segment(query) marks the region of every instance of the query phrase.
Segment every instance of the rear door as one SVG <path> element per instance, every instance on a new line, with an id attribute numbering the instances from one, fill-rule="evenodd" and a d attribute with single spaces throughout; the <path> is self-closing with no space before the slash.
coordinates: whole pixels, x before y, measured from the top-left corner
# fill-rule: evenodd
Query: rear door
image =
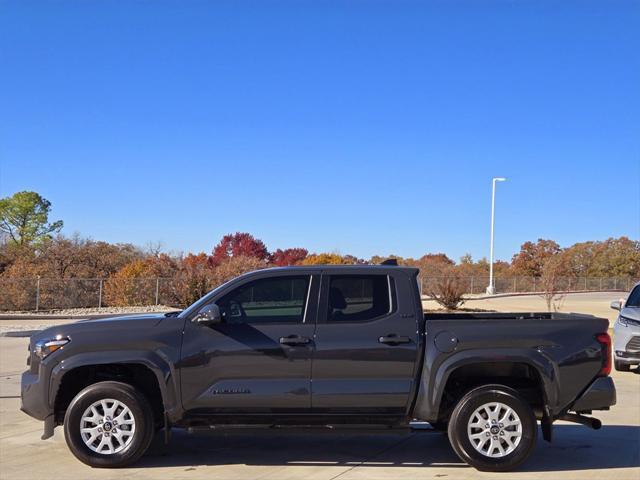
<path id="1" fill-rule="evenodd" d="M 318 320 L 316 330 L 312 382 L 312 409 L 314 413 L 403 415 L 407 408 L 414 381 L 414 371 L 418 350 L 418 334 L 415 304 L 406 300 L 414 298 L 408 276 L 382 270 L 371 273 L 371 269 L 363 269 L 350 274 L 332 274 L 330 269 L 323 274 Z"/>

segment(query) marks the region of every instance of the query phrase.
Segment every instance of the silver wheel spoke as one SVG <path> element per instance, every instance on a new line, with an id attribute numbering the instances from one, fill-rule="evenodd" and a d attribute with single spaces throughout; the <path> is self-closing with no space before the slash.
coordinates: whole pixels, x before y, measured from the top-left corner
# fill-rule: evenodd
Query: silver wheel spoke
<path id="1" fill-rule="evenodd" d="M 490 402 L 480 406 L 470 415 L 467 426 L 468 439 L 475 450 L 490 458 L 499 458 L 511 454 L 518 446 L 522 438 L 522 428 L 521 421 L 517 413 L 509 406 L 500 402 Z"/>
<path id="2" fill-rule="evenodd" d="M 104 455 L 108 455 L 120 452 L 130 444 L 135 434 L 135 418 L 127 405 L 118 400 L 106 398 L 95 402 L 87 408 L 81 418 L 80 425 L 80 432 L 82 440 L 88 448 L 97 453 Z"/>
<path id="3" fill-rule="evenodd" d="M 480 441 L 477 445 L 478 450 L 483 450 L 486 443 L 489 442 L 490 442 L 490 437 L 485 436 L 483 440 Z"/>
<path id="4" fill-rule="evenodd" d="M 105 452 L 103 451 L 108 450 L 109 446 L 108 441 L 108 437 L 102 437 L 102 438 L 97 448 L 97 451 L 100 453 Z M 104 453 L 111 453 L 108 451 Z"/>
<path id="5" fill-rule="evenodd" d="M 520 424 L 520 420 L 513 420 L 509 419 L 505 421 L 504 424 L 506 427 L 515 426 L 519 426 Z"/>
<path id="6" fill-rule="evenodd" d="M 118 425 L 122 425 L 133 424 L 134 422 L 133 418 L 131 417 L 130 413 L 127 408 L 127 410 L 114 419 L 117 423 Z"/>
<path id="7" fill-rule="evenodd" d="M 510 437 L 509 436 L 505 436 L 504 439 L 508 446 L 508 448 L 515 448 L 515 446 L 513 442 L 512 442 Z"/>
<path id="8" fill-rule="evenodd" d="M 488 405 L 484 407 L 484 411 L 486 412 L 487 418 L 489 421 L 491 420 L 493 416 L 493 412 L 491 410 L 489 405 Z"/>

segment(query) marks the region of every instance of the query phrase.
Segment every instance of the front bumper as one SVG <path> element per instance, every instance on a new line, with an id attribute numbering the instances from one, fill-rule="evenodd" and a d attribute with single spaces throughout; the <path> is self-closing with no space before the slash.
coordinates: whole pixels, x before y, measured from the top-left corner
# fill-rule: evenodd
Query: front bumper
<path id="1" fill-rule="evenodd" d="M 620 319 L 618 319 L 614 326 L 614 342 L 613 349 L 614 357 L 617 362 L 629 364 L 636 364 L 640 363 L 640 327 L 633 325 L 624 325 L 620 323 Z"/>
<path id="2" fill-rule="evenodd" d="M 595 379 L 587 389 L 578 398 L 573 404 L 570 410 L 577 412 L 585 412 L 595 410 L 604 410 L 616 404 L 616 392 L 614 383 L 612 377 L 600 377 Z"/>
<path id="3" fill-rule="evenodd" d="M 615 360 L 620 363 L 624 363 L 632 365 L 636 364 L 640 364 L 640 352 L 633 352 L 616 350 L 614 353 Z"/>
<path id="4" fill-rule="evenodd" d="M 48 387 L 47 382 L 42 381 L 38 373 L 34 373 L 30 371 L 26 371 L 22 374 L 21 381 L 21 410 L 30 416 L 40 420 L 45 420 L 53 414 L 53 412 L 49 405 L 48 398 Z"/>

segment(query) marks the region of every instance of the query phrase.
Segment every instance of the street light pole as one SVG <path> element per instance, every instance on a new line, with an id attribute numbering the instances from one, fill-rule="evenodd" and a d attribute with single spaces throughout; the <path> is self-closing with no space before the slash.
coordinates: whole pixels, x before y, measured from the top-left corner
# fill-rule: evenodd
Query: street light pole
<path id="1" fill-rule="evenodd" d="M 492 179 L 492 191 L 491 214 L 491 222 L 490 245 L 490 271 L 489 284 L 486 290 L 487 294 L 491 295 L 495 294 L 495 288 L 493 272 L 494 262 L 494 228 L 495 206 L 495 199 L 496 183 L 501 182 L 506 180 L 506 178 L 500 177 L 496 177 Z"/>

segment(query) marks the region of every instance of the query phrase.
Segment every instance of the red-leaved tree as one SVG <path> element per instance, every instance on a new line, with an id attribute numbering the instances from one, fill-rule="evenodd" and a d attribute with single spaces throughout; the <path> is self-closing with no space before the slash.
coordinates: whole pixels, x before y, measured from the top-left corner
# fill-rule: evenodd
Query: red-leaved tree
<path id="1" fill-rule="evenodd" d="M 237 232 L 238 233 L 225 235 L 219 243 L 214 247 L 210 261 L 212 266 L 220 265 L 225 260 L 237 256 L 252 257 L 261 260 L 267 260 L 269 256 L 268 251 L 264 243 L 260 240 L 255 238 L 249 233 L 245 233 Z"/>
<path id="2" fill-rule="evenodd" d="M 284 266 L 295 265 L 299 264 L 307 257 L 308 253 L 307 249 L 301 248 L 289 248 L 284 250 L 278 249 L 270 255 L 270 263 L 277 266 Z"/>

